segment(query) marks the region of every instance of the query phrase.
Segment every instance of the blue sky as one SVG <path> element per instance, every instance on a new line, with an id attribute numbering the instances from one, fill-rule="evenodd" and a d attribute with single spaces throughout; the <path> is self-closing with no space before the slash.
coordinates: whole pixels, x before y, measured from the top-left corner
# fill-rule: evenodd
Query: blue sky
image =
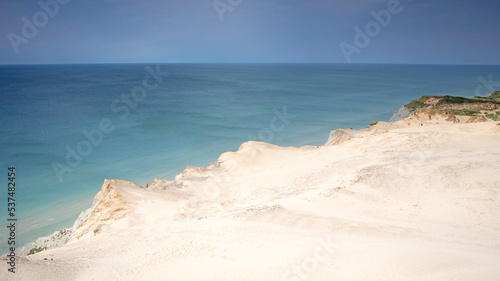
<path id="1" fill-rule="evenodd" d="M 383 26 L 374 19 L 372 13 L 388 10 L 388 4 L 397 5 L 396 0 L 219 0 L 220 7 L 232 8 L 223 13 L 223 21 L 214 7 L 214 0 L 58 0 L 40 0 L 45 3 L 57 3 L 59 10 L 50 17 L 35 0 L 0 0 L 0 64 L 33 63 L 124 63 L 147 62 L 319 62 L 344 63 L 349 62 L 339 45 L 343 42 L 359 50 L 349 55 L 351 63 L 414 63 L 437 64 L 500 64 L 500 0 L 451 0 L 435 1 L 401 0 L 396 14 L 389 12 L 391 19 Z M 368 36 L 370 42 L 359 49 L 355 43 L 355 26 L 364 32 L 367 25 L 371 27 L 373 37 Z M 39 26 L 37 31 L 23 34 L 23 17 L 34 25 L 34 16 Z"/>

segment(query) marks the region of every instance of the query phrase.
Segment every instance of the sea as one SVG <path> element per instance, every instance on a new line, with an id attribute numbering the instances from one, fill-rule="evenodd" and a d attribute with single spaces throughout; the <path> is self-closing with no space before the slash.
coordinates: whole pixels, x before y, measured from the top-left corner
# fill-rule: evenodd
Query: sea
<path id="1" fill-rule="evenodd" d="M 105 179 L 121 179 L 144 185 L 158 179 L 172 180 L 188 165 L 204 167 L 217 160 L 219 155 L 227 151 L 235 151 L 245 141 L 263 141 L 282 146 L 324 145 L 330 131 L 341 127 L 360 129 L 375 121 L 388 121 L 396 109 L 423 95 L 485 96 L 494 90 L 500 90 L 500 66 L 450 65 L 330 64 L 150 64 L 12 65 L 0 65 L 0 154 L 1 158 L 0 221 L 2 228 L 0 239 L 0 253 L 5 254 L 11 246 L 7 243 L 11 235 L 7 227 L 14 217 L 16 226 L 14 238 L 16 250 L 40 237 L 71 226 L 80 213 L 89 207 Z M 8 182 L 15 182 L 15 194 L 8 195 Z M 9 167 L 15 167 L 15 179 L 9 179 Z M 8 205 L 8 197 L 15 199 L 15 205 Z M 15 206 L 13 213 L 7 210 Z"/>

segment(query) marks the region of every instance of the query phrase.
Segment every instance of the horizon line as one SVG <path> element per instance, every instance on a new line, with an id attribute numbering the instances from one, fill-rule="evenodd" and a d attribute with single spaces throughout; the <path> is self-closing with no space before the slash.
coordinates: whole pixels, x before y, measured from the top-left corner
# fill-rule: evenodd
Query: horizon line
<path id="1" fill-rule="evenodd" d="M 86 63 L 78 62 L 69 62 L 67 63 L 0 63 L 0 66 L 32 66 L 39 65 L 37 66 L 48 65 L 122 65 L 129 64 L 127 65 L 138 64 L 136 65 L 145 64 L 169 64 L 173 65 L 175 64 L 180 65 L 178 64 L 192 65 L 196 64 L 201 65 L 220 64 L 229 65 L 258 64 L 265 65 L 263 64 L 302 65 L 311 65 L 315 64 L 332 65 L 336 64 L 337 65 L 425 65 L 429 66 L 433 65 L 438 66 L 500 66 L 500 64 L 467 64 L 459 63 L 455 64 L 445 63 L 386 63 L 372 62 L 358 63 L 336 62 L 84 62 Z"/>

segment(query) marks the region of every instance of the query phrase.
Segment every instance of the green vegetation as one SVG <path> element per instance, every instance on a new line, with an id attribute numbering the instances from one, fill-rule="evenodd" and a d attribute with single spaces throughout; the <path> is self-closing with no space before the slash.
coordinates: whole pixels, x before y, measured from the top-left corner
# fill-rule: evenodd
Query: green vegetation
<path id="1" fill-rule="evenodd" d="M 418 99 L 411 102 L 405 106 L 410 109 L 415 110 L 419 108 L 427 108 L 432 106 L 426 103 L 429 99 L 434 98 L 438 100 L 437 105 L 444 104 L 452 104 L 475 103 L 489 103 L 500 104 L 500 91 L 492 93 L 489 97 L 479 97 L 477 96 L 473 98 L 468 98 L 452 96 L 434 95 L 436 96 L 429 95 L 425 95 Z"/>
<path id="2" fill-rule="evenodd" d="M 377 124 L 378 124 L 379 121 L 376 121 L 374 122 L 369 125 L 368 126 L 368 127 L 375 126 Z"/>
<path id="3" fill-rule="evenodd" d="M 494 92 L 488 96 L 488 98 L 494 100 L 499 103 L 500 103 L 500 91 L 496 91 Z"/>
<path id="4" fill-rule="evenodd" d="M 480 111 L 474 110 L 467 110 L 449 109 L 445 110 L 449 112 L 450 112 L 456 115 L 474 116 L 478 116 L 476 115 L 480 114 Z"/>
<path id="5" fill-rule="evenodd" d="M 47 247 L 35 247 L 34 249 L 33 247 L 27 255 L 31 255 L 42 251 L 47 249 Z"/>
<path id="6" fill-rule="evenodd" d="M 426 101 L 431 98 L 441 98 L 445 96 L 435 96 L 425 95 L 420 98 L 421 99 L 415 100 L 404 106 L 413 111 L 418 109 L 419 108 L 427 107 L 430 105 L 425 104 Z"/>
<path id="7" fill-rule="evenodd" d="M 473 109 L 458 109 L 446 108 L 458 104 L 483 104 L 487 103 L 500 105 L 500 91 L 495 91 L 487 97 L 482 97 L 476 96 L 473 98 L 468 98 L 444 95 L 425 95 L 418 99 L 408 103 L 405 107 L 412 111 L 414 111 L 420 108 L 435 110 L 442 110 L 458 115 L 472 116 L 476 116 L 480 113 L 481 105 L 473 106 Z M 485 116 L 495 121 L 500 120 L 500 115 L 492 113 Z M 429 99 L 435 99 L 432 103 L 428 102 Z"/>
<path id="8" fill-rule="evenodd" d="M 498 112 L 495 114 L 492 113 L 484 115 L 486 116 L 486 117 L 495 121 L 500 121 L 500 112 Z"/>
<path id="9" fill-rule="evenodd" d="M 497 101 L 486 97 L 465 98 L 461 97 L 449 96 L 444 96 L 439 102 L 439 104 L 453 104 L 472 103 L 498 103 Z"/>

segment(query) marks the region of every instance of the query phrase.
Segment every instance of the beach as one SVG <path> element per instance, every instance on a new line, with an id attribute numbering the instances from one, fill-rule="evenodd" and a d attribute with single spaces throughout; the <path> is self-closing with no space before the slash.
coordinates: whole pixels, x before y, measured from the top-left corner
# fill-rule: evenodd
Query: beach
<path id="1" fill-rule="evenodd" d="M 145 186 L 119 180 L 106 180 L 91 207 L 74 230 L 67 244 L 32 255 L 21 257 L 17 262 L 15 275 L 7 272 L 7 262 L 2 262 L 1 279 L 6 280 L 497 280 L 500 275 L 500 220 L 497 214 L 500 210 L 500 122 L 467 123 L 463 120 L 450 120 L 446 115 L 421 112 L 394 122 L 380 122 L 362 130 L 340 130 L 332 133 L 327 146 L 282 147 L 258 141 L 245 142 L 236 152 L 226 152 L 207 167 L 188 167 L 172 181 L 156 180 Z"/>
<path id="2" fill-rule="evenodd" d="M 42 0 L 0 2 L 4 40 L 0 47 L 0 165 L 3 170 L 0 248 L 0 281 L 76 280 L 81 281 L 137 280 L 374 281 L 477 281 L 500 280 L 500 63 L 498 17 L 500 1 L 418 1 L 380 0 L 246 1 L 240 0 L 184 1 L 90 1 Z"/>

